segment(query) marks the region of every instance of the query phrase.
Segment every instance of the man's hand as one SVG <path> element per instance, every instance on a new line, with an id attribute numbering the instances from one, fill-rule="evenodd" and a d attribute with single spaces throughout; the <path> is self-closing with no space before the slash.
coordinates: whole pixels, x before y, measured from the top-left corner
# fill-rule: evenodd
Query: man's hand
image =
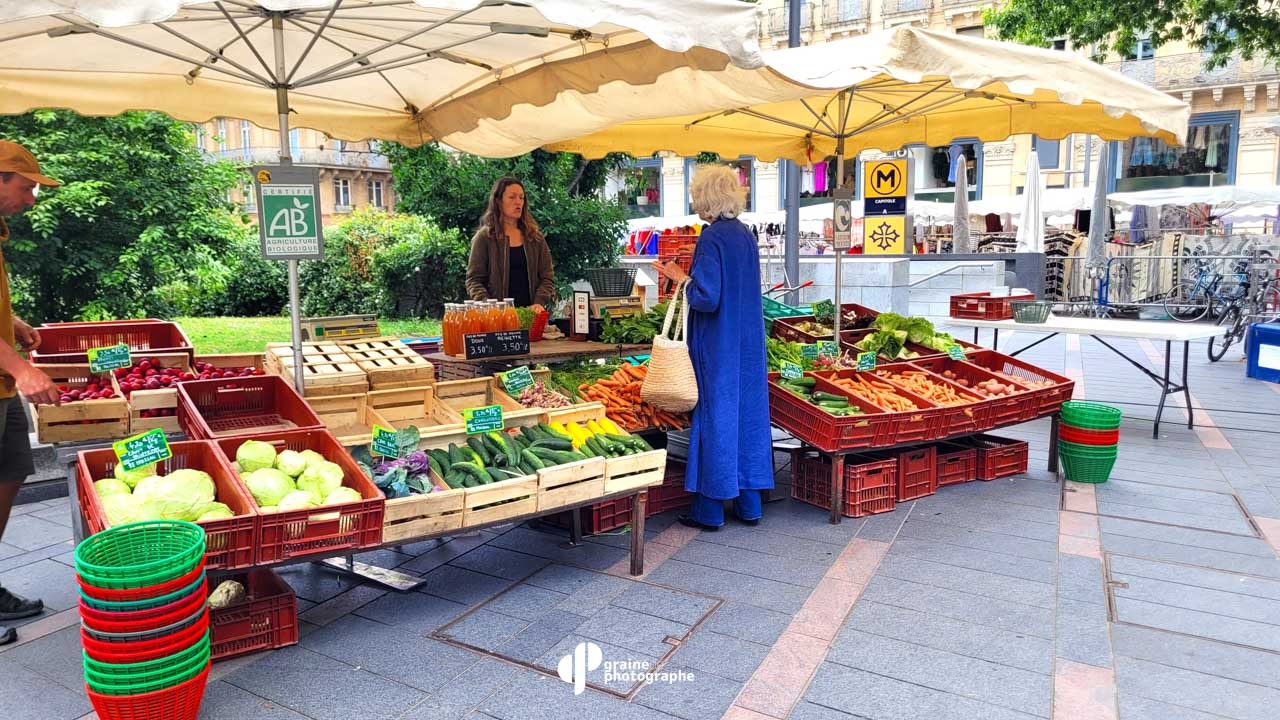
<path id="1" fill-rule="evenodd" d="M 38 349 L 41 343 L 40 333 L 27 323 L 15 316 L 14 321 L 14 326 L 15 338 L 22 349 L 29 352 Z"/>
<path id="2" fill-rule="evenodd" d="M 31 402 L 38 405 L 42 404 L 53 405 L 60 404 L 61 393 L 49 377 L 43 372 L 29 365 L 25 365 L 21 371 L 15 374 L 16 389 Z"/>

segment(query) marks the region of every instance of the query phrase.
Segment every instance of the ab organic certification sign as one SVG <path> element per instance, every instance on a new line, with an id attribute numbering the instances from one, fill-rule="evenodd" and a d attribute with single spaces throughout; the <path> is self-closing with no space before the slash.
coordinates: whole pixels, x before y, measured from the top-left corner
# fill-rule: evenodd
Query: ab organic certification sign
<path id="1" fill-rule="evenodd" d="M 318 168 L 297 166 L 266 166 L 254 168 L 258 218 L 263 258 L 276 260 L 323 259 L 323 240 L 319 199 Z"/>

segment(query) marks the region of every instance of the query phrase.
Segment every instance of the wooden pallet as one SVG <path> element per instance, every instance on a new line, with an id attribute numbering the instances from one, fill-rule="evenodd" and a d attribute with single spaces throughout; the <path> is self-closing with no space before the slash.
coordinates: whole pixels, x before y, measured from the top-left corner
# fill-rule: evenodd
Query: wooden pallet
<path id="1" fill-rule="evenodd" d="M 391 424 L 370 407 L 367 395 L 361 394 L 316 397 L 308 399 L 308 404 L 329 430 L 343 446 L 351 447 L 372 442 L 373 427 L 377 425 L 390 428 Z"/>
<path id="2" fill-rule="evenodd" d="M 436 401 L 433 387 L 420 387 L 391 390 L 373 390 L 367 395 L 371 409 L 386 422 L 386 427 L 398 430 L 416 426 L 421 432 L 432 433 L 444 430 L 461 431 L 464 423 L 460 414 L 449 406 Z"/>
<path id="3" fill-rule="evenodd" d="M 32 404 L 32 413 L 38 441 L 42 443 L 58 443 L 118 439 L 130 436 L 130 418 L 129 407 L 125 400 L 117 394 L 114 398 L 65 403 L 57 406 Z M 106 387 L 112 387 L 108 372 L 94 376 L 86 364 L 36 364 L 36 368 L 48 375 L 55 384 L 82 390 L 92 380 Z"/>
<path id="4" fill-rule="evenodd" d="M 361 394 L 368 391 L 368 380 L 365 373 L 339 345 L 331 342 L 303 344 L 304 396 L 309 398 L 323 396 Z M 295 360 L 291 345 L 287 343 L 272 343 L 267 346 L 266 361 L 266 372 L 278 375 L 292 382 L 294 375 Z"/>
<path id="5" fill-rule="evenodd" d="M 342 341 L 341 346 L 351 358 L 366 373 L 371 390 L 376 390 L 426 386 L 435 383 L 435 370 L 432 364 L 397 338 L 390 336 L 364 340 Z"/>

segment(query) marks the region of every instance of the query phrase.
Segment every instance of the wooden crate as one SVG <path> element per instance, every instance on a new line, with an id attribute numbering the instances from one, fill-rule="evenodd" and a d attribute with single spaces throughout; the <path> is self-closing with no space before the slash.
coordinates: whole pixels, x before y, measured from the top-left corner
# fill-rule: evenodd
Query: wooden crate
<path id="1" fill-rule="evenodd" d="M 437 382 L 434 387 L 436 400 L 459 413 L 464 409 L 483 407 L 491 405 L 501 405 L 507 419 L 541 416 L 544 411 L 539 408 L 525 408 L 503 391 L 494 377 L 483 377 L 474 379 Z"/>
<path id="2" fill-rule="evenodd" d="M 609 494 L 637 488 L 661 484 L 664 477 L 667 457 L 666 450 L 652 450 L 644 453 L 616 458 L 605 458 L 605 480 L 602 494 Z M 576 422 L 583 425 L 592 420 L 599 420 L 604 417 L 604 408 L 601 403 L 593 402 L 576 405 L 571 407 L 547 410 L 544 415 L 544 421 L 565 423 Z M 624 430 L 621 435 L 631 435 Z"/>
<path id="3" fill-rule="evenodd" d="M 590 458 L 583 460 L 538 471 L 538 497 L 537 508 L 538 512 L 591 501 L 605 495 L 605 483 L 606 461 L 602 458 Z"/>
<path id="4" fill-rule="evenodd" d="M 381 335 L 377 322 L 377 316 L 372 314 L 355 315 L 303 318 L 301 324 L 302 340 L 312 341 L 366 338 L 373 338 Z"/>
<path id="5" fill-rule="evenodd" d="M 397 338 L 391 337 L 380 337 L 366 340 L 342 341 L 341 346 L 351 358 L 366 373 L 371 390 L 429 386 L 435 382 L 435 370 L 432 364 Z"/>
<path id="6" fill-rule="evenodd" d="M 450 489 L 432 472 L 432 482 L 439 487 L 445 488 L 443 491 L 386 500 L 384 514 L 383 543 L 406 542 L 459 529 L 463 526 L 465 509 L 466 489 Z"/>
<path id="7" fill-rule="evenodd" d="M 367 393 L 368 383 L 366 374 L 339 345 L 331 342 L 317 343 L 304 343 L 302 348 L 304 368 L 304 397 L 310 397 Z M 287 343 L 273 343 L 268 345 L 265 364 L 267 372 L 281 376 L 292 382 L 294 378 L 295 359 L 291 345 Z"/>
<path id="8" fill-rule="evenodd" d="M 397 429 L 416 427 L 423 433 L 436 433 L 442 431 L 456 432 L 463 429 L 463 420 L 460 414 L 447 405 L 436 401 L 433 386 L 390 390 L 378 390 L 369 392 L 367 396 L 372 410 L 385 421 L 385 427 Z"/>
<path id="9" fill-rule="evenodd" d="M 129 408 L 125 400 L 117 394 L 114 398 L 65 403 L 61 405 L 31 405 L 39 443 L 61 443 L 124 438 L 130 436 L 130 419 Z M 108 372 L 94 376 L 86 364 L 66 364 L 38 365 L 34 366 L 48 375 L 56 385 L 77 389 L 82 389 L 94 380 L 104 387 L 112 387 Z"/>
<path id="10" fill-rule="evenodd" d="M 177 433 L 181 431 L 176 415 L 178 402 L 176 386 L 163 388 L 133 391 L 126 400 L 129 408 L 131 435 L 158 428 L 167 433 Z M 175 367 L 190 372 L 192 368 L 188 355 L 181 353 L 146 355 L 146 359 L 161 361 L 161 368 Z M 118 378 L 112 373 L 111 384 L 119 396 L 125 397 Z M 163 411 L 167 414 L 160 416 L 144 417 L 144 411 Z M 135 361 L 141 360 L 143 356 L 138 356 Z"/>
<path id="11" fill-rule="evenodd" d="M 229 370 L 237 370 L 249 367 L 266 372 L 264 353 L 234 353 L 232 354 L 219 354 L 197 355 L 194 363 L 208 363 L 217 368 Z"/>
<path id="12" fill-rule="evenodd" d="M 538 477 L 528 476 L 485 485 L 478 487 L 465 489 L 465 508 L 463 518 L 463 527 L 487 524 L 534 513 L 538 510 L 539 494 Z"/>
<path id="13" fill-rule="evenodd" d="M 368 398 L 365 394 L 353 395 L 329 396 L 310 398 L 308 404 L 328 429 L 343 446 L 349 447 L 366 444 L 372 442 L 373 426 L 377 425 L 390 428 L 391 424 L 370 407 Z"/>

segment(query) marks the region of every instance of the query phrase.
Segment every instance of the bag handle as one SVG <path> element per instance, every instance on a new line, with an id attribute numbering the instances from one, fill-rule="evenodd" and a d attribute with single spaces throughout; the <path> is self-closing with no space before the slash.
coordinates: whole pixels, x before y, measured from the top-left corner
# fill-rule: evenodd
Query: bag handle
<path id="1" fill-rule="evenodd" d="M 690 280 L 686 279 L 678 283 L 668 304 L 661 334 L 664 339 L 669 339 L 675 342 L 679 342 L 687 331 L 688 315 L 688 306 L 687 299 L 681 296 L 686 295 L 686 287 Z M 681 312 L 678 318 L 673 335 L 671 326 L 673 319 L 676 319 L 675 310 L 677 303 L 681 305 Z"/>

